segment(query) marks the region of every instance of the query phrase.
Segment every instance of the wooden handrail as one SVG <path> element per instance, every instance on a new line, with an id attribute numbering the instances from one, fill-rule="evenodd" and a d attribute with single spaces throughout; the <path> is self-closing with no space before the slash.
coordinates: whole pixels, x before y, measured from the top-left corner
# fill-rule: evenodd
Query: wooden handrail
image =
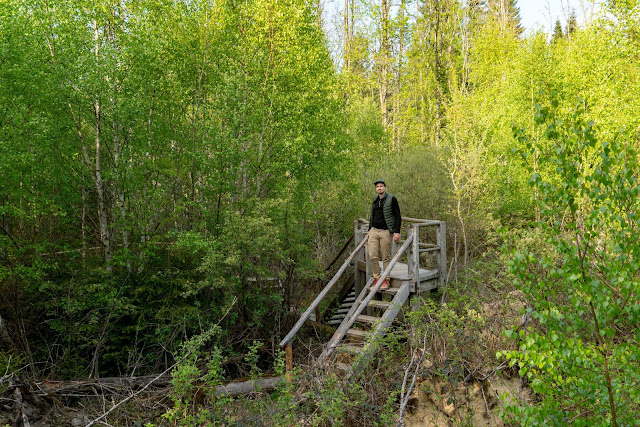
<path id="1" fill-rule="evenodd" d="M 417 224 L 421 225 L 432 226 L 439 225 L 441 221 L 435 220 L 430 220 L 408 217 L 402 217 L 402 221 L 404 222 L 408 222 Z M 363 218 L 360 218 L 357 220 L 363 223 L 369 223 L 369 221 Z"/>
<path id="2" fill-rule="evenodd" d="M 327 273 L 333 266 L 344 252 L 348 246 L 353 240 L 354 238 L 354 234 L 351 235 L 351 236 L 345 243 L 339 252 L 330 263 L 329 263 L 325 269 Z"/>
<path id="3" fill-rule="evenodd" d="M 429 243 L 419 242 L 419 247 L 422 248 L 439 248 L 439 246 L 435 244 Z"/>
<path id="4" fill-rule="evenodd" d="M 419 242 L 418 246 L 422 249 L 433 250 L 439 250 L 440 248 L 440 246 L 434 244 Z M 403 243 L 406 241 L 404 240 L 399 240 L 399 243 Z"/>
<path id="5" fill-rule="evenodd" d="M 312 313 L 322 300 L 335 284 L 351 262 L 355 256 L 362 248 L 368 239 L 368 236 L 365 237 L 345 261 L 341 267 L 331 280 L 318 295 L 312 303 L 303 314 L 291 330 L 279 344 L 282 348 L 283 347 L 292 340 L 295 335 L 302 326 L 308 319 Z"/>
<path id="6" fill-rule="evenodd" d="M 342 339 L 348 330 L 352 326 L 355 321 L 357 316 L 361 314 L 364 309 L 373 298 L 385 280 L 390 274 L 392 269 L 406 250 L 413 239 L 413 234 L 407 238 L 405 242 L 392 259 L 387 267 L 381 275 L 377 283 L 373 288 L 369 290 L 368 294 L 364 300 L 360 300 L 365 294 L 367 287 L 371 286 L 373 278 L 370 279 L 356 301 L 354 303 L 345 320 L 338 328 L 320 357 L 321 362 L 327 359 L 331 354 L 336 346 Z M 357 306 L 355 312 L 353 309 Z"/>
<path id="7" fill-rule="evenodd" d="M 439 225 L 440 221 L 434 220 L 428 220 L 415 218 L 407 217 L 402 217 L 402 221 L 406 222 L 410 222 L 416 225 L 421 226 L 430 226 Z"/>

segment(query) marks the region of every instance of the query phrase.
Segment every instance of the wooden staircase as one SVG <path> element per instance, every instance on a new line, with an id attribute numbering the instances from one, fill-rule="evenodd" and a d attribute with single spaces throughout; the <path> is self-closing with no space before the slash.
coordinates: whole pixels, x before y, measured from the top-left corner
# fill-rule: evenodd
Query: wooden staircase
<path id="1" fill-rule="evenodd" d="M 377 349 L 383 336 L 401 311 L 409 297 L 410 282 L 404 282 L 400 288 L 390 288 L 386 290 L 378 290 L 376 296 L 383 298 L 389 297 L 390 300 L 372 299 L 366 304 L 369 314 L 363 314 L 355 315 L 355 311 L 351 314 L 355 319 L 349 328 L 350 321 L 347 316 L 334 335 L 334 339 L 338 342 L 334 351 L 336 367 L 350 374 L 357 374 L 365 367 Z M 346 329 L 344 336 L 340 339 L 337 338 L 342 328 Z M 328 346 L 321 357 L 329 357 Z"/>
<path id="2" fill-rule="evenodd" d="M 348 291 L 342 300 L 341 300 L 337 309 L 325 323 L 330 326 L 334 326 L 336 327 L 341 324 L 343 320 L 355 302 L 356 298 L 355 284 L 351 282 L 351 285 Z"/>
<path id="3" fill-rule="evenodd" d="M 422 292 L 436 288 L 446 280 L 446 231 L 444 222 L 407 218 L 403 218 L 403 222 L 408 222 L 406 238 L 391 260 L 389 266 L 383 271 L 379 280 L 374 287 L 364 247 L 367 240 L 368 223 L 363 220 L 356 221 L 355 230 L 355 248 L 331 280 L 320 293 L 280 344 L 287 349 L 287 358 L 292 358 L 291 342 L 294 336 L 349 266 L 354 267 L 354 301 L 344 300 L 343 305 L 329 321 L 333 325 L 340 323 L 332 337 L 325 346 L 317 362 L 323 365 L 332 364 L 350 375 L 358 373 L 365 368 L 380 345 L 381 339 L 408 301 Z M 432 270 L 420 268 L 420 253 L 437 254 L 437 270 Z M 430 226 L 436 226 L 436 244 L 420 242 L 420 230 Z M 389 279 L 391 287 L 385 290 L 379 290 L 385 279 Z M 402 257 L 406 257 L 407 263 L 399 262 Z M 292 366 L 292 361 L 287 359 L 287 366 Z"/>

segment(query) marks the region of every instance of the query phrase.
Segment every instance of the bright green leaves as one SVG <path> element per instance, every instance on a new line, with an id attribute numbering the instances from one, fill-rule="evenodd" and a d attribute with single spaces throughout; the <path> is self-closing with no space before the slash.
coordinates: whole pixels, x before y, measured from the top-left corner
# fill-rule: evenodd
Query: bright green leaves
<path id="1" fill-rule="evenodd" d="M 637 260 L 640 255 L 640 231 L 634 215 L 639 208 L 637 175 L 640 171 L 637 152 L 625 134 L 617 134 L 606 143 L 601 142 L 593 122 L 586 119 L 587 111 L 582 100 L 578 100 L 575 112 L 562 119 L 558 119 L 557 102 L 538 108 L 539 125 L 546 124 L 545 136 L 551 144 L 526 139 L 524 130 L 514 130 L 515 137 L 526 142 L 523 158 L 535 155 L 544 174 L 533 172 L 530 184 L 540 196 L 539 203 L 543 217 L 538 226 L 543 246 L 528 252 L 516 253 L 510 266 L 518 285 L 529 296 L 533 316 L 539 323 L 540 331 L 520 332 L 517 337 L 511 330 L 506 335 L 519 342 L 518 350 L 499 353 L 513 364 L 518 364 L 520 375 L 528 377 L 534 390 L 541 395 L 542 403 L 530 408 L 510 408 L 511 414 L 526 414 L 528 420 L 563 420 L 597 407 L 588 417 L 597 423 L 630 421 L 639 408 L 632 397 L 637 392 L 624 385 L 628 381 L 636 383 L 640 380 L 640 368 L 625 361 L 639 358 L 638 325 L 629 322 L 640 299 Z"/>
<path id="2" fill-rule="evenodd" d="M 314 5 L 297 0 L 110 1 L 66 0 L 43 2 L 0 1 L 0 217 L 4 228 L 0 232 L 0 307 L 28 307 L 36 320 L 27 323 L 25 332 L 38 348 L 59 348 L 49 342 L 61 342 L 79 372 L 106 347 L 111 346 L 106 370 L 124 372 L 127 358 L 110 351 L 117 346 L 124 352 L 133 341 L 148 350 L 143 363 L 151 362 L 206 323 L 217 321 L 222 306 L 236 293 L 242 297 L 228 318 L 246 322 L 259 334 L 272 335 L 284 296 L 290 297 L 298 277 L 316 274 L 308 222 L 314 215 L 313 190 L 343 176 L 350 142 L 343 129 L 344 103 Z M 96 335 L 101 324 L 109 324 L 99 343 L 61 336 Z M 42 325 L 50 325 L 46 331 L 34 333 Z M 69 293 L 70 283 L 79 289 Z"/>

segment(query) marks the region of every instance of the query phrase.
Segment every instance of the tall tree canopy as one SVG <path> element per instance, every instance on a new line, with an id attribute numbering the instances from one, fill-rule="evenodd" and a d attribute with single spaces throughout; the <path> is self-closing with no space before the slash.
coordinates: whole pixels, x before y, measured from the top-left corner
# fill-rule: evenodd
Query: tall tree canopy
<path id="1" fill-rule="evenodd" d="M 45 340 L 66 340 L 60 351 L 69 355 L 80 341 L 93 374 L 97 374 L 102 355 L 114 346 L 108 331 L 128 327 L 131 333 L 154 323 L 168 330 L 146 329 L 139 345 L 158 345 L 167 333 L 175 340 L 175 319 L 184 318 L 187 324 L 206 313 L 215 318 L 233 293 L 261 295 L 259 288 L 248 287 L 248 278 L 290 276 L 309 260 L 305 249 L 308 233 L 298 225 L 312 217 L 310 187 L 339 176 L 349 145 L 342 129 L 343 102 L 338 93 L 338 81 L 313 7 L 303 1 L 190 1 L 76 1 L 56 2 L 7 1 L 1 4 L 0 123 L 0 166 L 2 302 L 10 324 L 44 325 L 62 334 L 55 338 L 44 332 Z M 251 295 L 239 300 L 240 314 L 246 317 Z M 268 292 L 269 297 L 283 298 L 290 290 Z M 41 309 L 24 311 L 25 305 L 41 305 Z M 207 262 L 198 270 L 203 253 Z"/>

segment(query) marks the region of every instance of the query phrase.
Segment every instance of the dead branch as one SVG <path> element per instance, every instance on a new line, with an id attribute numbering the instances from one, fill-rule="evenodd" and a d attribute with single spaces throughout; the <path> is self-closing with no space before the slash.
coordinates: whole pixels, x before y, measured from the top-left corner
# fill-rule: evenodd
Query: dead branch
<path id="1" fill-rule="evenodd" d="M 186 355 L 164 371 L 149 382 L 141 389 L 135 393 L 132 394 L 123 400 L 116 404 L 102 415 L 89 423 L 87 427 L 93 426 L 96 422 L 100 421 L 120 406 L 134 397 L 138 395 L 148 388 L 152 383 L 168 373 L 180 363 L 189 356 L 191 352 L 188 352 Z"/>
<path id="2" fill-rule="evenodd" d="M 422 341 L 423 347 L 417 350 L 421 350 L 420 356 L 417 361 L 412 376 L 411 382 L 406 393 L 405 392 L 405 388 L 408 376 L 408 375 L 417 356 L 415 350 L 412 356 L 411 360 L 405 371 L 401 392 L 401 401 L 399 411 L 399 416 L 397 424 L 398 427 L 404 427 L 404 415 L 408 401 L 409 401 L 413 391 L 419 370 L 426 354 L 427 340 L 427 335 L 430 328 L 426 328 Z"/>
<path id="3" fill-rule="evenodd" d="M 90 422 L 86 427 L 89 427 L 100 421 L 112 412 L 123 404 L 141 393 L 149 387 L 153 383 L 168 373 L 185 360 L 190 356 L 194 349 L 189 349 L 183 356 L 170 367 L 150 381 L 141 389 L 135 393 L 132 394 L 115 405 L 99 417 Z M 237 301 L 237 298 L 234 298 L 233 302 L 229 306 L 226 312 L 221 318 L 216 325 L 217 326 L 228 314 Z"/>

